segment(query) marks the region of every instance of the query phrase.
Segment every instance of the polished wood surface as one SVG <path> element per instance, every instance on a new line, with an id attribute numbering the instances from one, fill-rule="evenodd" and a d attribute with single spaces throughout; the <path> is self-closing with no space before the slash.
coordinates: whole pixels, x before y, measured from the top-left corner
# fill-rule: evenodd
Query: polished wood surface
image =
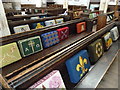
<path id="1" fill-rule="evenodd" d="M 104 27 L 106 26 L 107 20 L 107 16 L 102 14 L 103 15 L 99 15 L 98 17 L 97 26 L 97 30 L 99 30 Z"/>
<path id="2" fill-rule="evenodd" d="M 41 13 L 37 14 L 25 15 L 14 16 L 10 16 L 6 18 L 9 20 L 14 20 L 14 21 L 26 19 L 31 19 L 29 18 L 38 16 L 47 15 L 47 13 L 46 13 Z"/>

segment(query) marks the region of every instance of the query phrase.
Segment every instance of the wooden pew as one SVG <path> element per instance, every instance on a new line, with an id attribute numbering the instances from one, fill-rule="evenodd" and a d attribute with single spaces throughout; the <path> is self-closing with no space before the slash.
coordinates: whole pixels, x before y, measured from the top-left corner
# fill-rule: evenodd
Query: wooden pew
<path id="1" fill-rule="evenodd" d="M 18 21 L 19 20 L 30 19 L 32 17 L 40 16 L 49 15 L 46 13 L 38 13 L 40 14 L 36 14 L 24 15 L 12 16 L 7 17 L 7 20 Z"/>
<path id="2" fill-rule="evenodd" d="M 69 15 L 65 16 L 67 15 L 63 15 L 59 16 L 55 16 L 43 18 L 38 19 L 34 20 L 27 20 L 13 21 L 9 21 L 8 23 L 10 30 L 12 34 L 14 33 L 13 28 L 14 27 L 16 26 L 28 24 L 41 22 L 54 19 L 63 18 L 64 20 L 64 22 L 71 20 L 70 16 Z"/>
<path id="3" fill-rule="evenodd" d="M 6 80 L 6 82 L 10 87 L 18 89 L 20 88 L 25 89 L 29 87 L 37 81 L 53 70 L 59 70 L 61 73 L 62 77 L 67 89 L 72 89 L 78 84 L 74 84 L 70 82 L 69 78 L 65 64 L 65 61 L 73 55 L 82 49 L 86 49 L 86 46 L 90 44 L 92 42 L 99 38 L 104 34 L 110 30 L 111 28 L 115 26 L 115 22 L 114 22 L 95 32 L 92 32 L 91 27 L 90 29 L 91 24 L 88 24 L 87 27 L 87 31 L 84 32 L 80 34 L 76 34 L 76 24 L 83 21 L 87 23 L 89 22 L 89 19 L 85 18 L 81 18 L 83 19 L 78 19 L 65 22 L 65 23 L 46 28 L 41 30 L 42 29 L 35 30 L 17 34 L 15 34 L 1 38 L 0 37 L 0 42 L 4 43 L 2 44 L 4 45 L 9 43 L 16 42 L 19 40 L 20 40 L 31 37 L 40 35 L 41 34 L 47 32 L 63 27 L 68 26 L 70 29 L 70 34 L 69 38 L 52 47 L 45 49 L 42 51 L 24 58 L 23 58 L 20 60 L 7 66 L 2 68 L 2 78 L 3 76 Z"/>
<path id="4" fill-rule="evenodd" d="M 34 36 L 36 36 L 46 32 L 54 30 L 58 28 L 68 26 L 70 29 L 70 34 L 69 38 L 52 47 L 45 49 L 44 50 L 40 52 L 27 57 L 23 58 L 17 62 L 14 63 L 3 68 L 2 67 L 3 73 L 2 71 L 3 78 L 4 76 L 7 80 L 7 82 L 10 86 L 11 84 L 11 80 L 15 79 L 16 78 L 21 76 L 20 72 L 24 72 L 23 74 L 25 74 L 24 69 L 25 71 L 27 67 L 28 68 L 31 68 L 27 72 L 30 70 L 32 70 L 32 68 L 33 67 L 30 67 L 35 65 L 36 68 L 37 63 L 41 62 L 41 61 L 45 62 L 44 60 L 53 55 L 55 55 L 55 53 L 59 52 L 64 49 L 71 45 L 72 44 L 87 36 L 92 33 L 90 29 L 85 32 L 84 32 L 81 34 L 76 34 L 76 29 L 75 31 L 76 23 L 78 23 L 83 21 L 87 22 L 87 19 L 83 18 L 83 19 L 74 20 L 65 22 L 65 23 L 58 25 L 54 25 L 56 26 L 46 28 L 41 30 L 39 29 L 40 30 L 35 30 L 27 32 L 16 34 L 12 34 L 14 35 L 4 37 L 0 39 L 0 43 L 1 42 L 4 44 L 2 45 L 18 41 L 19 40 L 27 38 Z M 34 80 L 30 83 L 28 85 L 26 82 L 26 86 L 24 88 L 27 88 L 28 87 L 36 81 L 36 79 Z M 11 67 L 11 65 L 13 66 L 15 67 Z M 7 71 L 8 69 L 9 67 L 9 71 Z M 18 86 L 21 87 L 21 86 L 22 85 Z M 23 87 L 23 83 L 22 86 Z"/>

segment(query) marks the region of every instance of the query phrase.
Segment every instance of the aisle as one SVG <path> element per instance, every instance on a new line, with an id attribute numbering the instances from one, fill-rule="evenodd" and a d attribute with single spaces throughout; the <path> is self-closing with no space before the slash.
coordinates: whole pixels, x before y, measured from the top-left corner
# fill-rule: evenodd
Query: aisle
<path id="1" fill-rule="evenodd" d="M 116 57 L 113 63 L 103 78 L 99 84 L 97 88 L 118 88 L 118 76 L 120 77 L 120 74 L 118 75 L 118 60 L 120 63 L 120 58 L 118 56 L 120 56 L 120 52 L 119 51 L 119 55 Z"/>

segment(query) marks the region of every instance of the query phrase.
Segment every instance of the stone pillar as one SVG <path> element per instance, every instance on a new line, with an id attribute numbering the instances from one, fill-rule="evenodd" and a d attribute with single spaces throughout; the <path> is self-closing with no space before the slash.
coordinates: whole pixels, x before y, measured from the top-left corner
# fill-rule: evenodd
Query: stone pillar
<path id="1" fill-rule="evenodd" d="M 36 4 L 36 7 L 42 7 L 42 0 L 35 0 Z"/>
<path id="2" fill-rule="evenodd" d="M 19 0 L 18 1 L 12 2 L 13 8 L 16 10 L 21 10 L 21 1 Z"/>
<path id="3" fill-rule="evenodd" d="M 42 7 L 46 7 L 47 5 L 47 0 L 42 0 Z"/>
<path id="4" fill-rule="evenodd" d="M 103 10 L 105 14 L 107 11 L 109 0 L 100 0 L 100 6 L 99 10 Z"/>
<path id="5" fill-rule="evenodd" d="M 104 0 L 106 1 L 105 6 L 104 13 L 107 13 L 108 5 L 108 4 L 110 0 Z"/>
<path id="6" fill-rule="evenodd" d="M 10 31 L 8 25 L 8 24 L 5 13 L 3 5 L 1 0 L 0 1 L 0 37 L 1 37 L 5 36 L 10 35 Z"/>
<path id="7" fill-rule="evenodd" d="M 68 12 L 68 0 L 64 0 L 63 4 L 63 8 L 66 8 Z"/>

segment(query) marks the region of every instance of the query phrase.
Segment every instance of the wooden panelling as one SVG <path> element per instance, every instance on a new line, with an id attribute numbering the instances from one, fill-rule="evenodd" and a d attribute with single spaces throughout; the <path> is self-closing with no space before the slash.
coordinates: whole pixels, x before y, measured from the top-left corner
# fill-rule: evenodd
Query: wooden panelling
<path id="1" fill-rule="evenodd" d="M 98 30 L 99 30 L 104 27 L 106 26 L 107 20 L 107 16 L 105 15 L 102 15 L 98 16 L 97 29 Z"/>

